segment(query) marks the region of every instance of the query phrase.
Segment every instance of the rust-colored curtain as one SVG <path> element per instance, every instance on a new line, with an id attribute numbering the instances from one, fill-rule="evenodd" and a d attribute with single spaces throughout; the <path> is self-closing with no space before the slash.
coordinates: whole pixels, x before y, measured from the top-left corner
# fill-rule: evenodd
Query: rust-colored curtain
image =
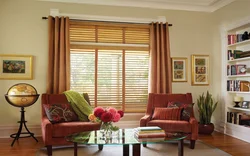
<path id="1" fill-rule="evenodd" d="M 162 24 L 164 23 L 151 23 L 150 32 L 150 60 L 149 81 L 149 93 L 172 93 L 172 88 L 171 69 L 170 46 L 169 41 L 169 28 L 168 23 Z"/>
<path id="2" fill-rule="evenodd" d="M 49 16 L 48 20 L 49 30 L 48 34 L 49 38 L 48 64 L 47 83 L 47 88 L 46 93 L 51 94 L 58 94 L 70 89 L 70 49 L 69 44 L 70 46 L 69 35 L 69 18 L 67 17 L 53 17 Z"/>

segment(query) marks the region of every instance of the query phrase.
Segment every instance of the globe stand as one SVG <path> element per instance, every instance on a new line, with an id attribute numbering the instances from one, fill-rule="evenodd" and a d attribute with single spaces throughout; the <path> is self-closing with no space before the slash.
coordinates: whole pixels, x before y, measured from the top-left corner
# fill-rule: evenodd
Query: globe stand
<path id="1" fill-rule="evenodd" d="M 34 137 L 34 133 L 31 133 L 28 129 L 26 125 L 27 120 L 26 122 L 25 119 L 25 114 L 24 107 L 21 107 L 21 112 L 20 110 L 21 114 L 21 118 L 20 121 L 17 122 L 20 123 L 19 127 L 18 132 L 10 135 L 11 138 L 15 138 L 14 139 L 12 142 L 11 146 L 13 146 L 16 140 L 20 139 L 18 138 L 22 138 L 33 137 L 36 141 L 37 142 L 39 141 Z M 24 126 L 27 132 L 22 132 L 22 130 L 23 126 Z M 27 136 L 19 136 L 23 134 L 24 134 Z"/>
<path id="2" fill-rule="evenodd" d="M 11 134 L 10 137 L 15 139 L 12 142 L 11 146 L 13 146 L 16 140 L 20 139 L 18 138 L 22 138 L 33 137 L 38 143 L 38 140 L 34 137 L 34 133 L 31 133 L 27 127 L 26 124 L 27 121 L 25 121 L 25 114 L 24 107 L 27 107 L 33 105 L 37 100 L 39 96 L 37 93 L 36 89 L 31 85 L 24 83 L 20 83 L 15 85 L 13 85 L 8 91 L 6 95 L 5 93 L 5 98 L 8 103 L 16 107 L 20 107 L 21 109 L 21 116 L 20 121 L 16 122 L 19 123 L 20 123 L 19 126 L 17 133 Z M 27 132 L 22 132 L 23 127 L 23 125 Z"/>

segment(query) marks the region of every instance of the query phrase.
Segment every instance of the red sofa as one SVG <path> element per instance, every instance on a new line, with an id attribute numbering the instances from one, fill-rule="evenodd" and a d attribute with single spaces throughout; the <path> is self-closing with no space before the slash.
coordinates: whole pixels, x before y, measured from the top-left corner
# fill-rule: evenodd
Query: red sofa
<path id="1" fill-rule="evenodd" d="M 193 111 L 193 109 L 190 115 L 190 117 L 189 121 L 181 120 L 152 120 L 152 118 L 153 112 L 155 107 L 168 107 L 169 102 L 177 102 L 185 104 L 192 104 L 192 97 L 191 93 L 183 94 L 161 94 L 149 93 L 147 109 L 145 116 L 141 118 L 140 122 L 140 126 L 142 127 L 149 126 L 158 126 L 165 130 L 167 132 L 183 132 L 188 134 L 187 140 L 188 138 L 190 141 L 190 148 L 194 150 L 195 144 L 195 142 L 198 138 L 198 123 L 194 116 Z M 147 144 L 143 145 L 146 146 L 146 145 Z"/>
<path id="2" fill-rule="evenodd" d="M 101 125 L 99 123 L 85 122 L 78 121 L 74 122 L 68 122 L 58 123 L 52 124 L 47 117 L 45 112 L 43 106 L 41 105 L 42 115 L 41 126 L 42 132 L 42 136 L 44 143 L 47 148 L 48 156 L 52 155 L 52 146 L 55 145 L 65 145 L 70 144 L 72 143 L 65 141 L 65 136 L 69 135 L 70 134 L 85 131 L 99 130 Z M 63 94 L 42 94 L 42 102 L 41 104 L 56 104 L 60 103 L 65 104 L 63 103 L 68 103 L 66 96 Z M 89 98 L 87 93 L 82 94 L 86 100 L 90 103 Z"/>

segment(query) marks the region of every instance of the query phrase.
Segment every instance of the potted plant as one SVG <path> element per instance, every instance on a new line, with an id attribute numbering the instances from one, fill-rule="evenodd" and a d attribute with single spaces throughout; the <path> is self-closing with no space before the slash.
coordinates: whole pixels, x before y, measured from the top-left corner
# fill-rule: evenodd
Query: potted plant
<path id="1" fill-rule="evenodd" d="M 204 93 L 198 97 L 197 102 L 199 114 L 199 133 L 202 134 L 211 134 L 214 130 L 214 125 L 215 124 L 211 123 L 211 119 L 212 115 L 215 110 L 217 106 L 218 102 L 214 102 L 212 98 L 212 94 L 208 93 L 210 92 L 208 90 L 205 96 Z"/>

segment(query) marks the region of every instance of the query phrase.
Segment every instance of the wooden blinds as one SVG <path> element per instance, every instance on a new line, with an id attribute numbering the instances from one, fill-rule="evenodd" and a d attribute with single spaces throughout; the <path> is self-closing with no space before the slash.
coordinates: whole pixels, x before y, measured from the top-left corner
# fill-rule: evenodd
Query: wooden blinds
<path id="1" fill-rule="evenodd" d="M 128 49 L 125 47 L 136 47 L 140 47 L 146 49 L 148 49 L 149 41 L 149 26 L 144 24 L 130 24 L 112 23 L 112 24 L 105 22 L 96 22 L 76 21 L 71 21 L 70 24 L 70 39 L 72 44 L 75 45 L 85 45 L 89 46 L 93 44 L 94 43 L 102 43 L 98 45 L 104 47 L 110 45 L 108 44 L 112 43 L 118 44 L 117 47 L 121 47 L 124 49 Z"/>

